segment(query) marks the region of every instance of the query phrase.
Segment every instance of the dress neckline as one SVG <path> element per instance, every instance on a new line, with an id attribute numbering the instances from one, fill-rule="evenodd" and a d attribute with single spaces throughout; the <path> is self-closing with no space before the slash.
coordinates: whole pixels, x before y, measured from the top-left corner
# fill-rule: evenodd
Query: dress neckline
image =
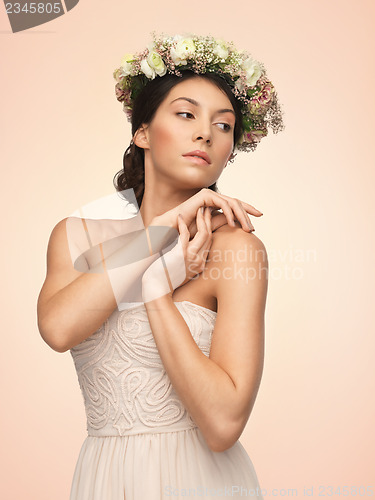
<path id="1" fill-rule="evenodd" d="M 184 301 L 174 301 L 175 304 L 182 303 L 187 303 L 198 308 L 200 308 L 216 316 L 217 314 L 217 312 L 205 307 L 187 300 L 182 300 Z M 128 304 L 137 304 L 133 306 L 135 307 L 128 307 L 122 310 L 121 312 L 123 311 L 130 310 L 134 308 L 139 307 L 139 305 L 144 305 L 144 303 L 142 302 L 131 302 Z"/>

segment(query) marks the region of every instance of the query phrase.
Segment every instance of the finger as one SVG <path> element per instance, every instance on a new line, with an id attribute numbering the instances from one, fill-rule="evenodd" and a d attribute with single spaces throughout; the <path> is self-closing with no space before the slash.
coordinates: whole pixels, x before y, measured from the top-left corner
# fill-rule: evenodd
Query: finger
<path id="1" fill-rule="evenodd" d="M 235 198 L 228 197 L 227 201 L 229 205 L 233 212 L 233 219 L 234 221 L 236 216 L 239 223 L 241 223 L 242 227 L 245 231 L 250 232 L 255 230 L 247 213 L 241 201 Z M 235 223 L 233 222 L 232 226 L 235 226 Z"/>
<path id="2" fill-rule="evenodd" d="M 209 233 L 210 233 L 211 226 L 210 222 L 211 218 L 211 211 L 209 207 L 203 207 L 203 220 L 206 226 L 208 234 Z"/>
<path id="3" fill-rule="evenodd" d="M 209 205 L 213 204 L 206 201 L 210 201 L 215 205 L 219 206 L 223 211 L 227 219 L 229 225 L 236 228 L 235 219 L 235 215 L 238 221 L 242 224 L 243 229 L 248 232 L 253 229 L 249 216 L 245 212 L 242 206 L 242 202 L 236 199 L 223 195 L 217 193 L 206 188 L 201 190 L 202 201 L 204 205 Z M 249 207 L 251 213 L 251 206 L 245 203 L 246 206 L 244 208 Z M 207 200 L 207 196 L 212 199 L 211 200 Z"/>
<path id="4" fill-rule="evenodd" d="M 242 213 L 241 216 L 242 214 L 241 220 L 238 221 L 242 224 L 242 225 L 244 229 L 250 232 L 255 231 L 255 229 L 248 214 L 247 213 L 244 208 L 241 201 L 237 199 L 233 201 L 237 202 L 238 206 Z"/>
<path id="5" fill-rule="evenodd" d="M 190 243 L 189 249 L 196 255 L 205 244 L 210 235 L 201 210 L 201 207 L 198 208 L 196 220 L 197 227 L 197 231 L 194 237 Z"/>
<path id="6" fill-rule="evenodd" d="M 209 234 L 204 250 L 205 260 L 207 260 L 208 253 L 213 241 L 212 230 L 212 221 L 211 210 L 207 209 L 206 210 L 206 214 L 205 214 L 207 230 L 208 230 L 208 236 Z"/>
<path id="7" fill-rule="evenodd" d="M 204 223 L 205 224 L 205 228 L 208 236 L 209 238 L 211 231 L 211 211 L 209 207 L 201 207 L 203 208 L 203 212 L 201 212 L 201 219 L 203 224 Z M 202 227 L 203 228 L 204 227 L 202 223 Z"/>
<path id="8" fill-rule="evenodd" d="M 230 204 L 229 203 L 230 198 L 226 199 L 222 197 L 217 193 L 211 190 L 207 189 L 206 188 L 205 193 L 202 192 L 203 201 L 203 205 L 207 206 L 208 204 L 206 203 L 207 195 L 210 197 L 209 206 L 213 205 L 221 208 L 223 212 L 226 217 L 228 222 L 231 226 L 235 227 L 233 212 Z M 211 191 L 208 194 L 207 191 Z"/>
<path id="9" fill-rule="evenodd" d="M 200 207 L 197 212 L 196 216 L 197 226 L 197 232 L 193 239 L 189 244 L 187 250 L 186 260 L 188 264 L 188 269 L 189 273 L 195 275 L 199 274 L 204 270 L 209 252 L 212 242 L 212 233 L 208 230 L 206 219 L 207 215 L 206 214 L 209 210 L 203 215 Z M 210 215 L 209 213 L 208 224 L 209 224 Z"/>
<path id="10" fill-rule="evenodd" d="M 206 228 L 207 236 L 204 242 L 198 251 L 196 255 L 196 259 L 198 267 L 201 273 L 205 267 L 210 248 L 212 244 L 211 218 L 211 211 L 207 206 L 204 211 L 203 218 Z"/>
<path id="11" fill-rule="evenodd" d="M 209 207 L 205 207 L 204 209 L 203 216 L 203 220 L 206 227 L 206 232 L 207 234 L 206 241 L 209 241 L 209 245 L 211 245 L 212 234 L 211 219 L 211 211 Z"/>
<path id="12" fill-rule="evenodd" d="M 189 227 L 190 237 L 191 240 L 194 237 L 197 231 L 197 226 L 195 220 L 194 223 L 193 221 Z"/>
<path id="13" fill-rule="evenodd" d="M 207 228 L 210 234 L 211 232 L 212 234 L 212 223 L 211 225 L 212 219 L 212 212 L 211 207 L 206 207 L 205 214 L 205 220 Z"/>
<path id="14" fill-rule="evenodd" d="M 259 210 L 259 214 L 255 213 L 251 210 L 252 206 L 235 198 L 231 198 L 224 195 L 218 195 L 220 196 L 224 196 L 227 200 L 234 214 L 233 219 L 233 223 L 229 224 L 235 227 L 234 220 L 237 220 L 242 226 L 243 230 L 249 232 L 256 231 L 247 212 L 245 207 L 248 207 L 248 211 L 254 215 L 258 216 L 263 215 Z"/>
<path id="15" fill-rule="evenodd" d="M 240 201 L 239 204 L 239 205 L 243 212 L 244 220 L 246 220 L 247 223 L 249 228 L 250 232 L 255 231 L 255 229 L 250 219 L 250 218 L 247 213 L 244 209 Z M 240 220 L 239 222 L 241 222 Z"/>
<path id="16" fill-rule="evenodd" d="M 181 240 L 183 247 L 186 247 L 189 241 L 190 235 L 190 233 L 184 220 L 182 214 L 178 214 L 178 227 L 180 235 Z"/>
<path id="17" fill-rule="evenodd" d="M 183 218 L 182 214 L 178 214 L 177 218 L 178 224 L 178 229 L 180 233 L 181 243 L 182 245 L 183 255 L 185 266 L 185 271 L 188 260 L 188 248 L 190 236 L 190 233 L 188 228 Z"/>
<path id="18" fill-rule="evenodd" d="M 187 225 L 186 218 L 183 214 L 179 213 L 177 219 L 180 215 L 182 218 L 183 224 L 186 229 L 187 229 L 189 237 L 189 241 L 192 237 L 192 234 L 193 236 L 196 232 L 196 224 L 194 220 L 188 224 Z"/>
<path id="19" fill-rule="evenodd" d="M 239 200 L 242 204 L 247 212 L 251 213 L 253 215 L 258 216 L 258 217 L 263 215 L 263 213 L 262 212 L 246 202 Z M 221 193 L 214 193 L 225 198 L 226 199 L 234 199 L 230 197 Z"/>
<path id="20" fill-rule="evenodd" d="M 212 244 L 208 242 L 203 246 L 201 248 L 195 256 L 195 261 L 194 265 L 197 270 L 197 272 L 202 272 L 204 269 L 206 265 L 211 245 Z"/>

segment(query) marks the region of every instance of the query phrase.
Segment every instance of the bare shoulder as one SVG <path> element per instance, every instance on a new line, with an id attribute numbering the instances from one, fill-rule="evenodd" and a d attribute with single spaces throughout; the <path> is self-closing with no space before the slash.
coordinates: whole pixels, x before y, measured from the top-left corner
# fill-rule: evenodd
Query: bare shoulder
<path id="1" fill-rule="evenodd" d="M 244 246 L 247 248 L 251 248 L 260 253 L 266 261 L 267 257 L 267 253 L 266 248 L 262 240 L 252 232 L 244 231 L 240 223 L 236 221 L 236 227 L 232 227 L 227 223 L 221 226 L 213 232 L 213 236 L 212 247 L 219 249 L 237 250 Z"/>
<path id="2" fill-rule="evenodd" d="M 48 253 L 58 254 L 60 250 L 64 247 L 67 239 L 67 231 L 66 227 L 68 218 L 64 218 L 56 223 L 52 230 L 49 238 L 48 247 Z"/>
<path id="3" fill-rule="evenodd" d="M 225 224 L 213 232 L 213 237 L 207 260 L 205 271 L 210 288 L 211 295 L 216 298 L 218 302 L 225 300 L 229 305 L 228 295 L 246 300 L 247 295 L 259 293 L 254 290 L 255 285 L 265 289 L 268 278 L 268 258 L 266 248 L 262 240 L 252 232 L 243 231 L 241 224 L 236 222 L 236 228 Z"/>
<path id="4" fill-rule="evenodd" d="M 49 245 L 63 242 L 60 240 L 66 240 L 67 236 L 67 228 L 68 224 L 72 226 L 80 219 L 73 217 L 66 217 L 56 223 L 51 232 L 49 243 Z"/>
<path id="5" fill-rule="evenodd" d="M 82 224 L 79 218 L 73 217 L 66 217 L 56 223 L 51 232 L 48 243 L 47 252 L 47 278 L 57 273 L 62 274 L 66 273 L 75 278 L 82 274 L 85 269 L 79 271 L 72 266 L 80 254 L 79 241 L 79 237 L 82 233 Z"/>
<path id="6" fill-rule="evenodd" d="M 53 265 L 54 267 L 60 264 L 66 264 L 67 262 L 72 260 L 75 239 L 74 236 L 80 228 L 80 219 L 73 217 L 66 217 L 55 224 L 51 232 L 48 244 L 47 254 L 48 264 Z"/>

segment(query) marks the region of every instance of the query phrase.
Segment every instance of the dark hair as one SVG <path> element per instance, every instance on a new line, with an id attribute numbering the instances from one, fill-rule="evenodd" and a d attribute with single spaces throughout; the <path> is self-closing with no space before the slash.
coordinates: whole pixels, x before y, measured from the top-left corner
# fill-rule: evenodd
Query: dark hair
<path id="1" fill-rule="evenodd" d="M 216 73 L 210 73 L 198 74 L 190 70 L 181 71 L 182 77 L 172 74 L 168 74 L 162 77 L 157 77 L 149 82 L 145 86 L 137 97 L 134 102 L 132 113 L 132 137 L 142 124 L 149 124 L 152 120 L 159 106 L 172 88 L 182 81 L 196 77 L 203 77 L 215 84 L 226 93 L 233 107 L 236 116 L 234 131 L 234 146 L 243 133 L 241 103 L 236 98 L 232 92 L 230 87 L 222 76 Z M 131 141 L 123 156 L 123 168 L 115 174 L 113 181 L 116 190 L 121 191 L 133 188 L 139 208 L 141 205 L 145 187 L 144 158 L 144 150 Z M 219 192 L 216 183 L 206 187 L 216 192 Z"/>

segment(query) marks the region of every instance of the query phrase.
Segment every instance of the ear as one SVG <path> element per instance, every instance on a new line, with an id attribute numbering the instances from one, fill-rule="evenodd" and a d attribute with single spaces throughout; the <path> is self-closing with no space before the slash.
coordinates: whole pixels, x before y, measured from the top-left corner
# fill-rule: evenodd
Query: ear
<path id="1" fill-rule="evenodd" d="M 148 134 L 147 125 L 141 125 L 136 132 L 133 137 L 133 142 L 139 147 L 143 149 L 149 149 Z"/>
<path id="2" fill-rule="evenodd" d="M 232 160 L 236 155 L 232 152 L 227 161 L 224 167 L 225 168 L 230 160 Z"/>

